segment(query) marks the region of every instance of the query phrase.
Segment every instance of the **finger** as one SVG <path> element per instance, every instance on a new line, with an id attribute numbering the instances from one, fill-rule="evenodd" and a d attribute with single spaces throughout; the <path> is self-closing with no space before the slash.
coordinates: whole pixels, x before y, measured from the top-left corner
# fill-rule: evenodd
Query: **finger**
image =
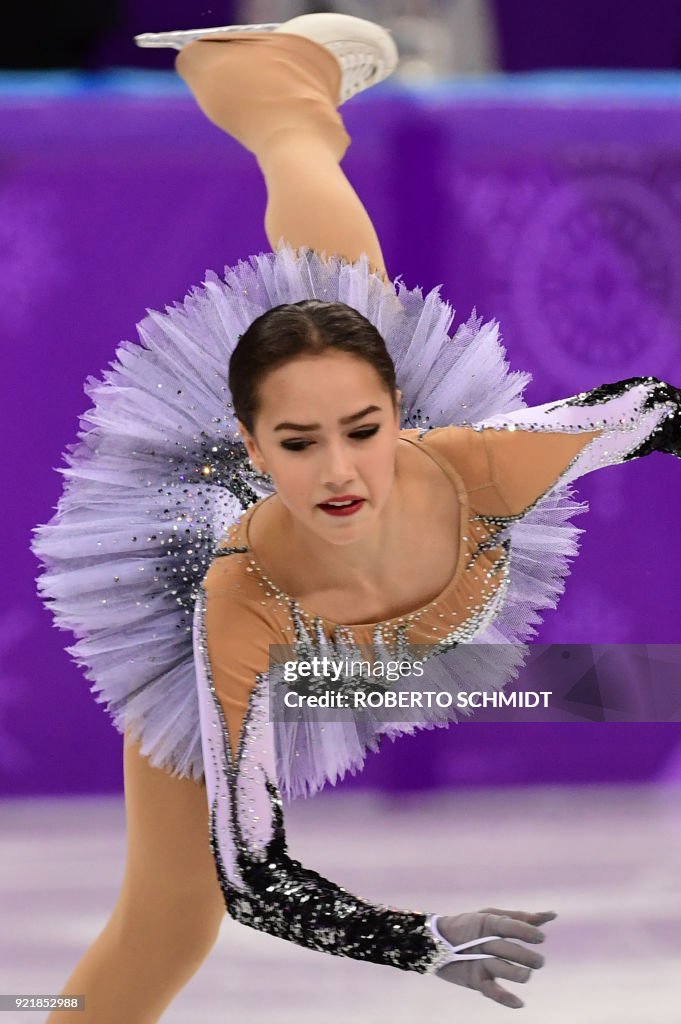
<path id="1" fill-rule="evenodd" d="M 533 969 L 539 969 L 545 962 L 544 957 L 537 951 L 504 939 L 487 941 L 475 947 L 476 952 L 486 953 Z"/>
<path id="2" fill-rule="evenodd" d="M 554 911 L 532 912 L 489 907 L 491 908 L 485 908 L 479 913 L 491 913 L 529 922 L 534 924 L 538 919 L 545 920 L 552 920 L 558 916 Z"/>
<path id="3" fill-rule="evenodd" d="M 513 938 L 532 943 L 540 943 L 544 941 L 545 937 L 544 933 L 534 925 L 511 917 L 486 914 L 484 918 L 484 930 L 483 934 L 498 935 L 504 938 Z"/>
<path id="4" fill-rule="evenodd" d="M 498 908 L 485 908 L 479 913 L 489 913 L 503 916 L 507 916 L 515 919 L 522 920 L 535 925 L 542 924 L 554 919 L 558 916 L 554 911 L 538 912 L 532 912 L 505 910 Z"/>
<path id="5" fill-rule="evenodd" d="M 518 983 L 527 983 L 532 976 L 532 969 L 528 967 L 524 967 L 516 964 L 508 963 L 503 960 L 495 959 L 485 962 L 484 970 L 495 978 L 498 977 Z"/>
<path id="6" fill-rule="evenodd" d="M 498 934 L 505 938 L 511 938 L 533 943 L 541 943 L 545 941 L 545 933 L 535 925 L 519 919 L 508 917 L 499 917 L 494 919 L 494 930 L 491 934 Z"/>
<path id="7" fill-rule="evenodd" d="M 514 994 L 504 989 L 492 979 L 487 979 L 481 983 L 480 991 L 484 996 L 510 1008 L 520 1008 L 524 1006 L 522 1000 Z"/>

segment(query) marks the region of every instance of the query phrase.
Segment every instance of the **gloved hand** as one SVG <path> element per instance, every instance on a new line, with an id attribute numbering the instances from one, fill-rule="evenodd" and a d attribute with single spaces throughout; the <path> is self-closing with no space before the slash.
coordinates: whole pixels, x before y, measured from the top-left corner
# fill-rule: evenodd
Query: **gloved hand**
<path id="1" fill-rule="evenodd" d="M 499 936 L 499 938 L 472 945 L 458 953 L 452 952 L 452 961 L 436 970 L 436 976 L 446 981 L 480 991 L 482 995 L 511 1008 L 520 1008 L 525 1004 L 515 995 L 498 984 L 497 978 L 523 983 L 528 981 L 533 971 L 544 965 L 544 958 L 540 953 L 508 939 L 515 939 L 534 944 L 544 942 L 545 936 L 538 926 L 546 923 L 558 916 L 553 912 L 541 912 L 533 913 L 486 908 L 477 913 L 465 913 L 453 916 L 436 915 L 430 920 L 433 931 L 455 946 L 488 936 Z M 491 958 L 483 958 L 485 954 L 491 954 Z"/>

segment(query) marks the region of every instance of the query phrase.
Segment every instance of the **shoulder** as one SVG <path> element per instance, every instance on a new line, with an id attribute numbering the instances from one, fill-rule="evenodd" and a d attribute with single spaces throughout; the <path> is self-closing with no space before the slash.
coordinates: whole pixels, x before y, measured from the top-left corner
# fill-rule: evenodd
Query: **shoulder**
<path id="1" fill-rule="evenodd" d="M 238 593 L 245 587 L 246 591 L 250 590 L 249 584 L 253 573 L 248 571 L 249 567 L 249 552 L 245 545 L 232 544 L 228 542 L 222 542 L 218 547 L 208 568 L 201 582 L 201 587 L 209 597 L 216 595 L 221 591 Z"/>
<path id="2" fill-rule="evenodd" d="M 462 479 L 470 498 L 472 508 L 480 515 L 522 515 L 553 487 L 584 446 L 599 434 L 598 430 L 573 433 L 559 430 L 549 431 L 533 424 L 529 426 L 515 422 L 511 414 L 500 422 L 465 426 L 449 426 L 433 428 L 421 434 L 418 442 L 428 447 L 455 470 Z M 537 410 L 529 409 L 521 411 L 529 421 Z"/>
<path id="3" fill-rule="evenodd" d="M 208 632 L 218 627 L 226 634 L 233 636 L 243 629 L 252 637 L 255 630 L 260 635 L 270 637 L 281 634 L 280 614 L 277 613 L 275 600 L 251 564 L 250 552 L 245 548 L 226 545 L 218 549 L 200 585 L 205 595 L 206 625 Z"/>
<path id="4" fill-rule="evenodd" d="M 203 599 L 202 622 L 208 656 L 217 691 L 221 694 L 246 694 L 252 687 L 258 675 L 268 670 L 272 645 L 278 645 L 287 642 L 282 627 L 281 612 L 277 610 L 273 599 L 267 597 L 254 573 L 248 572 L 249 556 L 243 552 L 214 558 L 201 584 Z"/>
<path id="5" fill-rule="evenodd" d="M 467 492 L 472 493 L 483 489 L 489 486 L 492 476 L 487 447 L 479 432 L 468 426 L 449 425 L 440 427 L 433 427 L 425 430 L 413 429 L 400 431 L 400 436 L 426 449 L 437 461 L 446 463 L 461 479 Z"/>

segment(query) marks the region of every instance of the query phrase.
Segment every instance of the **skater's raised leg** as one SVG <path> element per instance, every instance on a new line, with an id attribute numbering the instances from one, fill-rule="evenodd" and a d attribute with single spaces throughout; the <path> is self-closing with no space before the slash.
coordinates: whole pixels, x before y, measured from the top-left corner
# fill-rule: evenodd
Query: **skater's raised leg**
<path id="1" fill-rule="evenodd" d="M 265 226 L 269 243 L 276 249 L 282 240 L 295 248 L 306 247 L 354 262 L 365 252 L 371 267 L 385 277 L 385 265 L 377 233 L 366 210 L 339 164 L 350 142 L 337 106 L 342 71 L 334 55 L 318 43 L 298 35 L 278 33 L 236 33 L 191 43 L 180 51 L 175 65 L 209 119 L 253 152 L 263 173 L 268 195 Z"/>

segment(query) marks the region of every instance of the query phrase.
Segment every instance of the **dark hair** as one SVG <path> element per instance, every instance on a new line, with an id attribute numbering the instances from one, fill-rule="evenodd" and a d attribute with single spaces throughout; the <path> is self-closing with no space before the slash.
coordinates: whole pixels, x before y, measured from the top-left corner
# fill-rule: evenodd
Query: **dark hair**
<path id="1" fill-rule="evenodd" d="M 330 349 L 347 352 L 365 360 L 373 366 L 396 406 L 396 377 L 394 364 L 380 333 L 366 317 L 345 303 L 308 299 L 296 303 L 277 305 L 255 319 L 240 338 L 229 362 L 229 384 L 235 414 L 251 434 L 259 406 L 258 386 L 267 374 L 298 356 L 319 355 Z"/>

